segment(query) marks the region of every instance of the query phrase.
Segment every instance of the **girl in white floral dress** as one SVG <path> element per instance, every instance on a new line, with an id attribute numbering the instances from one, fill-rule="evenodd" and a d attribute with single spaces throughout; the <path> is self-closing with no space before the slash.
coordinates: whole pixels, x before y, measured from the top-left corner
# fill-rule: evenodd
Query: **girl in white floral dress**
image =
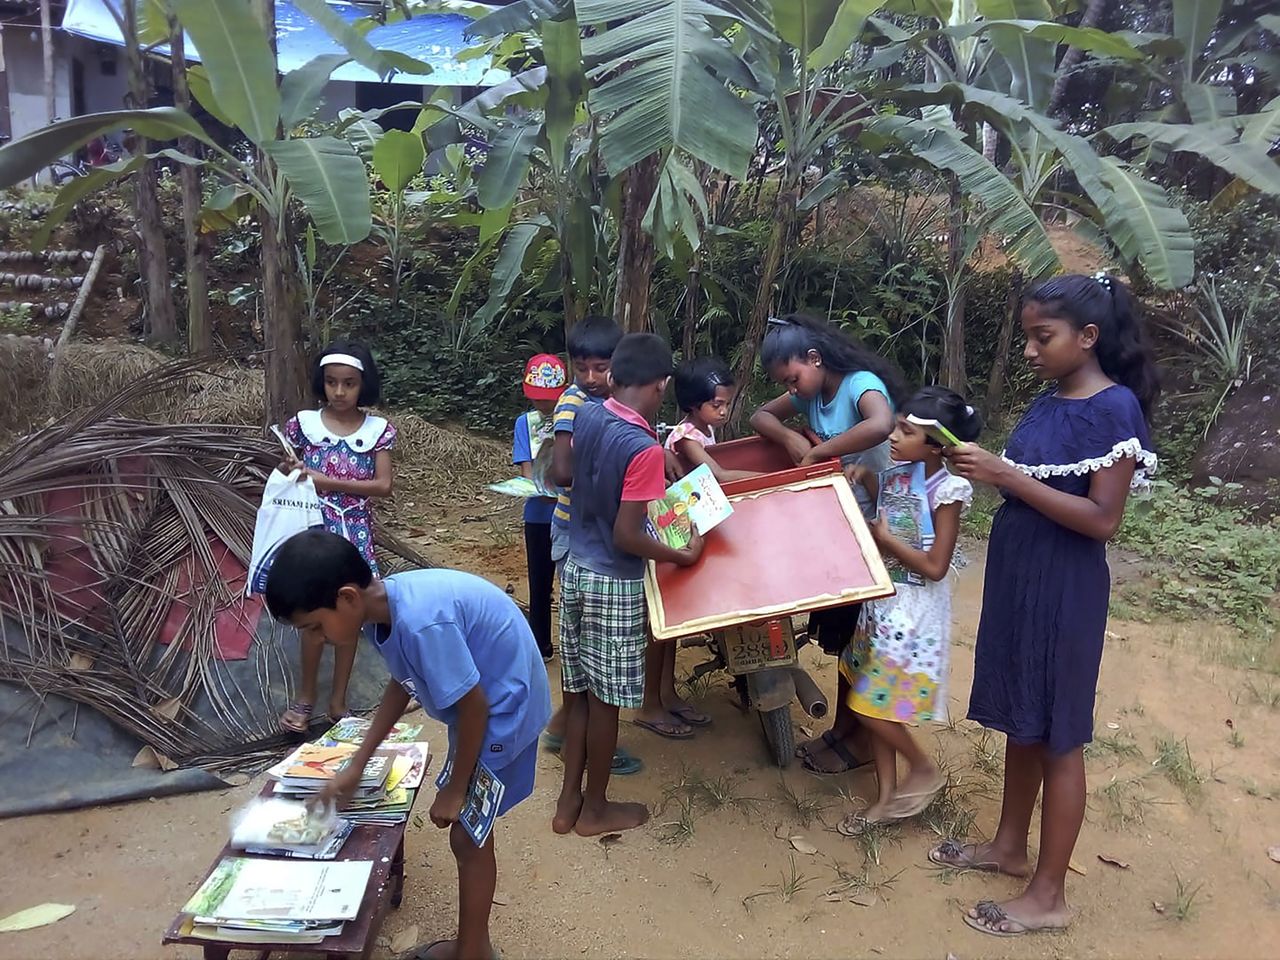
<path id="1" fill-rule="evenodd" d="M 852 836 L 866 823 L 910 818 L 925 809 L 944 783 L 943 774 L 913 738 L 908 725 L 946 720 L 952 590 L 948 581 L 962 512 L 973 496 L 971 483 L 948 472 L 943 463 L 942 446 L 911 418 L 941 423 L 957 440 L 975 440 L 981 429 L 981 418 L 958 394 L 941 387 L 927 387 L 902 406 L 890 443 L 892 460 L 899 464 L 922 463 L 933 530 L 932 541 L 905 542 L 890 532 L 887 518 L 881 513 L 871 532 L 888 566 L 898 569 L 895 596 L 866 604 L 862 626 L 840 660 L 839 669 L 851 687 L 847 703 L 870 733 L 878 783 L 878 800 L 861 813 L 850 814 L 840 825 L 840 832 Z M 861 467 L 850 467 L 850 479 L 864 484 L 874 499 L 880 480 Z M 909 768 L 900 784 L 897 777 L 897 755 L 902 754 Z"/>

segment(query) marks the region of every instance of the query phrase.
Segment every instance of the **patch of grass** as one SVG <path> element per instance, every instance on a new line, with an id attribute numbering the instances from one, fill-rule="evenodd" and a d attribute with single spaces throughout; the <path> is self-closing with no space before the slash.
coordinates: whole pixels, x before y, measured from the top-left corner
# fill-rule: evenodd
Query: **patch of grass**
<path id="1" fill-rule="evenodd" d="M 1108 825 L 1114 829 L 1126 829 L 1132 826 L 1144 823 L 1147 810 L 1154 801 L 1142 786 L 1147 775 L 1125 778 L 1114 777 L 1104 786 L 1094 791 L 1094 795 L 1099 799 Z"/>
<path id="2" fill-rule="evenodd" d="M 862 851 L 864 864 L 869 863 L 879 866 L 882 864 L 882 856 L 886 847 L 891 844 L 896 845 L 901 842 L 896 823 L 872 822 L 868 821 L 863 825 L 863 829 L 857 834 L 856 841 Z"/>
<path id="3" fill-rule="evenodd" d="M 721 777 L 711 778 L 697 777 L 694 786 L 698 794 L 707 804 L 711 810 L 718 810 L 729 807 L 744 813 L 752 811 L 761 802 L 759 798 L 744 796 L 737 791 L 741 781 L 737 778 L 726 775 Z"/>
<path id="4" fill-rule="evenodd" d="M 1095 735 L 1093 741 L 1085 746 L 1084 753 L 1086 759 L 1100 759 L 1108 756 L 1113 757 L 1118 761 L 1131 760 L 1140 760 L 1143 756 L 1142 752 L 1136 741 L 1131 734 L 1120 732 L 1115 734 L 1103 735 Z"/>
<path id="5" fill-rule="evenodd" d="M 1280 688 L 1273 680 L 1268 679 L 1264 687 L 1260 685 L 1251 678 L 1245 681 L 1244 687 L 1253 702 L 1272 710 L 1280 709 Z"/>
<path id="6" fill-rule="evenodd" d="M 816 878 L 804 874 L 798 869 L 794 853 L 789 858 L 789 869 L 782 874 L 780 882 L 777 887 L 778 893 L 784 902 L 790 903 L 798 893 L 815 882 Z"/>
<path id="7" fill-rule="evenodd" d="M 1199 799 L 1201 788 L 1204 778 L 1192 759 L 1185 739 L 1180 741 L 1172 738 L 1157 738 L 1155 746 L 1157 756 L 1152 766 L 1161 770 L 1166 778 L 1178 788 L 1188 802 L 1193 802 Z"/>
<path id="8" fill-rule="evenodd" d="M 708 695 L 713 678 L 713 674 L 705 673 L 699 676 L 691 676 L 687 679 L 680 682 L 678 692 L 682 698 L 691 701 L 700 701 Z"/>
<path id="9" fill-rule="evenodd" d="M 991 735 L 989 730 L 983 729 L 977 740 L 972 743 L 971 747 L 973 759 L 973 767 L 976 773 L 993 782 L 999 779 L 1003 773 L 1003 758 L 1000 745 Z"/>
<path id="10" fill-rule="evenodd" d="M 1244 739 L 1238 730 L 1233 728 L 1230 733 L 1228 740 L 1229 745 L 1237 749 L 1243 747 L 1245 743 Z"/>
<path id="11" fill-rule="evenodd" d="M 692 804 L 687 798 L 680 798 L 679 803 L 680 809 L 676 819 L 667 821 L 660 824 L 659 842 L 676 846 L 682 846 L 692 840 L 695 832 L 695 817 Z"/>
<path id="12" fill-rule="evenodd" d="M 801 794 L 796 792 L 780 777 L 779 782 L 782 799 L 782 803 L 794 810 L 797 819 L 802 827 L 809 827 L 815 819 L 821 819 L 822 815 L 831 804 L 831 796 L 815 793 L 807 789 Z"/>
<path id="13" fill-rule="evenodd" d="M 826 891 L 828 895 L 836 894 L 844 895 L 861 891 L 867 891 L 882 895 L 884 891 L 892 888 L 902 871 L 886 877 L 875 878 L 865 866 L 860 872 L 856 872 L 833 860 L 832 865 L 835 881 Z"/>
<path id="14" fill-rule="evenodd" d="M 1170 905 L 1169 915 L 1181 922 L 1190 920 L 1196 908 L 1196 901 L 1203 887 L 1203 882 L 1193 884 L 1183 880 L 1176 870 L 1174 874 L 1175 884 L 1174 897 Z"/>
<path id="15" fill-rule="evenodd" d="M 966 789 L 962 788 L 959 780 L 947 766 L 940 764 L 946 780 L 945 785 L 921 815 L 920 822 L 942 839 L 961 839 L 975 835 L 976 799 L 989 794 L 991 790 L 988 785 L 977 786 Z"/>

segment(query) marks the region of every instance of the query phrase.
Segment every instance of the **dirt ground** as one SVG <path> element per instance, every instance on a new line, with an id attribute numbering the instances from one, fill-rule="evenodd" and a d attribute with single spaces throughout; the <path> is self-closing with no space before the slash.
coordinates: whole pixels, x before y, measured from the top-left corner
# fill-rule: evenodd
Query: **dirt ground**
<path id="1" fill-rule="evenodd" d="M 998 810 L 1001 743 L 965 721 L 926 732 L 951 771 L 951 805 L 928 819 L 858 841 L 843 838 L 832 829 L 857 796 L 871 796 L 870 772 L 819 779 L 795 766 L 781 775 L 767 760 L 758 722 L 738 711 L 723 676 L 697 692 L 715 724 L 688 744 L 664 741 L 624 724 L 621 741 L 648 764 L 643 774 L 616 781 L 616 796 L 646 801 L 655 812 L 650 823 L 614 844 L 554 835 L 549 826 L 560 770 L 556 758 L 543 754 L 535 795 L 499 826 L 499 891 L 493 917 L 494 939 L 505 957 L 756 957 L 1053 958 L 1275 957 L 1280 937 L 1280 864 L 1269 861 L 1266 848 L 1280 843 L 1280 679 L 1216 665 L 1231 637 L 1204 626 L 1113 622 L 1097 700 L 1098 743 L 1089 750 L 1090 804 L 1068 888 L 1077 919 L 1069 932 L 1008 941 L 986 937 L 963 925 L 960 911 L 978 898 L 1006 898 L 1019 888 L 1016 880 L 938 871 L 924 858 L 937 833 L 970 817 L 978 834 L 993 830 Z M 259 788 L 259 780 L 238 789 L 1 822 L 0 915 L 49 900 L 76 905 L 76 913 L 52 927 L 0 936 L 0 960 L 198 957 L 196 949 L 161 947 L 160 935 L 220 849 L 230 812 Z M 408 830 L 408 879 L 403 907 L 389 917 L 375 958 L 391 958 L 391 939 L 427 941 L 451 935 L 455 908 L 453 866 L 445 836 L 423 819 Z M 433 556 L 520 587 L 523 562 L 509 513 L 497 520 L 439 527 Z M 951 696 L 956 716 L 963 716 L 971 675 L 972 647 L 981 594 L 981 550 L 970 549 L 974 561 L 958 575 Z M 826 691 L 835 689 L 834 664 L 811 647 L 801 654 Z M 790 836 L 807 838 L 817 854 L 793 852 Z M 683 674 L 704 654 L 694 648 L 680 654 Z M 821 728 L 795 708 L 796 725 Z M 443 744 L 442 731 L 432 725 L 431 742 Z"/>

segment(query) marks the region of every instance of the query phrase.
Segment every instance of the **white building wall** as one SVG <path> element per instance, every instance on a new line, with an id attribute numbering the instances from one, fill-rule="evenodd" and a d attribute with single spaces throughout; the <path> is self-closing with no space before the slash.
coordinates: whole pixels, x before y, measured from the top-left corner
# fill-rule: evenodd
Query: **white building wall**
<path id="1" fill-rule="evenodd" d="M 11 136 L 16 139 L 47 124 L 41 42 L 39 28 L 11 26 L 0 28 L 0 41 L 3 51 L 3 66 L 7 81 L 9 97 Z M 55 111 L 58 118 L 68 118 L 71 112 L 69 62 L 66 56 L 66 37 L 55 31 L 54 38 Z"/>

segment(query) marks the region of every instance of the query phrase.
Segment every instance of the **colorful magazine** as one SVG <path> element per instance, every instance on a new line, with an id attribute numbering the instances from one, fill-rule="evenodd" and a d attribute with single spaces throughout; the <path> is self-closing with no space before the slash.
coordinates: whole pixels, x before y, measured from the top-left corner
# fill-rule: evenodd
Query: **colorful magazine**
<path id="1" fill-rule="evenodd" d="M 342 861 L 327 863 L 308 861 L 228 857 L 223 859 L 184 907 L 201 924 L 217 925 L 230 921 L 285 921 L 289 923 L 350 920 L 356 917 L 374 864 L 370 861 Z"/>
<path id="2" fill-rule="evenodd" d="M 460 822 L 478 847 L 483 847 L 488 838 L 497 819 L 497 814 L 506 786 L 482 761 L 477 762 L 460 815 Z M 452 749 L 436 781 L 436 788 L 440 789 L 449 783 L 452 773 L 453 759 Z"/>
<path id="3" fill-rule="evenodd" d="M 927 550 L 933 543 L 934 531 L 927 493 L 924 462 L 913 462 L 890 467 L 879 474 L 878 514 L 887 519 L 889 531 L 898 539 L 920 550 Z M 894 584 L 922 585 L 926 582 L 920 574 L 908 570 L 895 560 L 885 557 L 885 565 Z"/>
<path id="4" fill-rule="evenodd" d="M 693 529 L 704 535 L 728 518 L 733 513 L 733 508 L 708 466 L 702 464 L 669 487 L 662 499 L 650 502 L 648 509 L 648 529 L 651 536 L 674 549 L 681 549 L 689 543 Z"/>

